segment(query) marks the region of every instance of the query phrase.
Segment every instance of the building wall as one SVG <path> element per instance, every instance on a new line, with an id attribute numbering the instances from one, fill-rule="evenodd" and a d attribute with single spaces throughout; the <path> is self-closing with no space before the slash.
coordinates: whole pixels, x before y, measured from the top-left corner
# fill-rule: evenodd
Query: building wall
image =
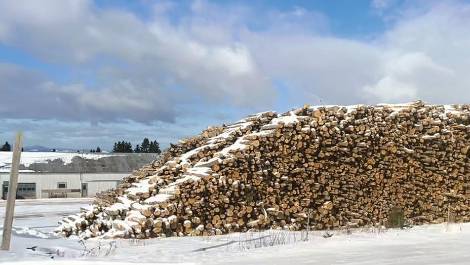
<path id="1" fill-rule="evenodd" d="M 87 183 L 87 192 L 86 197 L 93 197 L 99 192 L 114 188 L 121 179 L 131 174 L 129 173 L 81 173 L 83 174 L 75 173 L 19 173 L 19 183 L 36 183 L 36 198 L 48 198 L 52 196 L 81 197 L 81 183 Z M 10 177 L 8 173 L 0 173 L 0 180 L 1 184 L 9 180 Z M 64 188 L 58 188 L 58 183 L 65 183 L 66 187 Z"/>
<path id="2" fill-rule="evenodd" d="M 117 184 L 120 181 L 94 181 L 92 182 L 87 182 L 88 184 L 88 192 L 87 196 L 90 197 L 92 197 L 96 195 L 97 193 L 114 188 L 115 188 Z"/>
<path id="3" fill-rule="evenodd" d="M 91 173 L 82 175 L 84 183 L 88 183 L 88 197 L 93 197 L 97 193 L 114 188 L 123 178 L 130 175 L 132 173 Z"/>

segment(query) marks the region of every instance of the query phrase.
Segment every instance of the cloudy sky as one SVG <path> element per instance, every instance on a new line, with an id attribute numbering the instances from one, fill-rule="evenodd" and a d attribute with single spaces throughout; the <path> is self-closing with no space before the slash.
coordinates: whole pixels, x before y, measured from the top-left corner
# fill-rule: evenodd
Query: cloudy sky
<path id="1" fill-rule="evenodd" d="M 262 0 L 256 1 L 162 1 L 140 0 L 131 1 L 53 0 L 30 1 L 22 0 L 0 0 L 0 141 L 13 140 L 14 131 L 23 130 L 26 145 L 42 145 L 55 147 L 92 148 L 99 146 L 108 150 L 114 141 L 125 139 L 137 143 L 144 137 L 156 139 L 164 146 L 181 138 L 192 135 L 209 126 L 237 120 L 250 113 L 265 110 L 285 111 L 302 105 L 401 102 L 419 99 L 432 103 L 470 103 L 470 1 L 395 0 L 279 1 Z"/>

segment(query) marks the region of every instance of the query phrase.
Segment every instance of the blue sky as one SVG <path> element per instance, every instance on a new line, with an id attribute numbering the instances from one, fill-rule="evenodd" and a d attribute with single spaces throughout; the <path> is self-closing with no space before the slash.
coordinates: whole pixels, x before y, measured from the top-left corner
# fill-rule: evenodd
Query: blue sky
<path id="1" fill-rule="evenodd" d="M 306 104 L 350 104 L 412 101 L 420 98 L 431 103 L 464 103 L 470 101 L 470 78 L 467 72 L 470 64 L 470 3 L 466 1 L 349 0 L 327 1 L 218 1 L 84 0 L 0 1 L 0 93 L 3 102 L 0 106 L 0 141 L 12 141 L 15 130 L 24 130 L 26 144 L 89 149 L 99 146 L 108 150 L 116 140 L 127 140 L 137 143 L 144 137 L 157 139 L 165 146 L 182 138 L 196 134 L 208 126 L 235 121 L 252 112 L 268 110 L 284 111 Z"/>

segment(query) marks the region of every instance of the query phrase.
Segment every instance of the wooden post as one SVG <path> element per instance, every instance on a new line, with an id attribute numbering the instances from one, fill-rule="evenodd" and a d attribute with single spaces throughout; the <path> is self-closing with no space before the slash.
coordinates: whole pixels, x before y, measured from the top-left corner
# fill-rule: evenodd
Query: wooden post
<path id="1" fill-rule="evenodd" d="M 19 166 L 20 162 L 22 143 L 22 139 L 23 137 L 20 131 L 16 136 L 15 146 L 14 147 L 12 160 L 11 171 L 10 179 L 8 189 L 8 195 L 7 200 L 6 211 L 3 228 L 3 235 L 1 249 L 9 251 L 10 245 L 14 212 L 14 211 L 18 181 Z"/>

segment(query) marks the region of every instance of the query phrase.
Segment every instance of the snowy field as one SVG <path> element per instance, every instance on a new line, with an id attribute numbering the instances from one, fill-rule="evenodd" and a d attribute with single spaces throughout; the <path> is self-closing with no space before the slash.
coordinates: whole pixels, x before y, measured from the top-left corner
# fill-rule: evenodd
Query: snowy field
<path id="1" fill-rule="evenodd" d="M 90 200 L 78 199 L 48 199 L 38 200 L 18 201 L 15 214 L 14 227 L 14 235 L 12 239 L 12 250 L 8 252 L 0 251 L 0 263 L 5 264 L 81 264 L 169 263 L 198 264 L 470 264 L 470 224 L 434 225 L 427 225 L 404 230 L 395 230 L 367 232 L 356 231 L 351 234 L 332 232 L 332 237 L 324 238 L 325 232 L 310 233 L 308 242 L 301 241 L 301 233 L 275 232 L 237 234 L 213 237 L 175 238 L 144 240 L 89 240 L 85 242 L 86 249 L 77 239 L 56 238 L 51 232 L 61 217 L 79 211 L 81 207 L 86 207 Z M 5 208 L 4 202 L 0 202 L 0 218 L 3 222 Z M 267 235 L 282 237 L 282 240 L 258 239 Z M 240 240 L 245 243 L 236 242 Z M 218 245 L 223 246 L 211 248 Z"/>

